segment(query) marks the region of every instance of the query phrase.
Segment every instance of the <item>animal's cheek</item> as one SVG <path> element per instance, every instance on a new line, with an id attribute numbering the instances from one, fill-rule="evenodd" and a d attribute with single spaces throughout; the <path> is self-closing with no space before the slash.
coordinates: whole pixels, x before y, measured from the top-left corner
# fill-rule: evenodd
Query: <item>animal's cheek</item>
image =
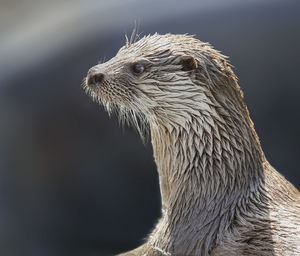
<path id="1" fill-rule="evenodd" d="M 123 80 L 115 80 L 112 82 L 107 84 L 107 90 L 116 95 L 121 97 L 123 96 L 127 98 L 130 96 L 131 92 L 130 86 L 128 86 L 128 82 L 124 82 Z"/>
<path id="2" fill-rule="evenodd" d="M 119 74 L 115 74 L 110 77 L 111 81 L 111 83 L 113 83 L 117 85 L 130 88 L 135 83 L 135 79 L 130 75 L 129 74 L 125 74 L 122 72 Z"/>
<path id="3" fill-rule="evenodd" d="M 137 96 L 143 96 L 143 98 L 147 98 L 154 99 L 156 96 L 157 95 L 161 93 L 161 91 L 157 85 L 153 83 L 140 83 L 135 86 L 135 91 L 138 93 Z"/>
<path id="4" fill-rule="evenodd" d="M 151 89 L 155 87 L 159 87 L 160 83 L 159 80 L 154 77 L 148 77 L 150 78 L 146 78 L 138 82 L 140 88 L 145 89 L 149 88 Z"/>

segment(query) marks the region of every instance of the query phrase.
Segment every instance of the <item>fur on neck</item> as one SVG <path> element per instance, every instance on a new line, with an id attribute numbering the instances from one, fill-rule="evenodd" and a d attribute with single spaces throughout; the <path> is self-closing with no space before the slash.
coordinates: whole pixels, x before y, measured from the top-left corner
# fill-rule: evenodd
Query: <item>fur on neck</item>
<path id="1" fill-rule="evenodd" d="M 215 98 L 213 94 L 204 88 L 202 93 L 198 95 L 202 99 L 198 103 L 198 109 L 193 109 L 193 103 L 178 109 L 178 118 L 174 117 L 172 122 L 150 122 L 151 134 L 155 160 L 158 168 L 160 186 L 162 201 L 162 217 L 149 239 L 152 247 L 173 255 L 208 255 L 216 243 L 220 243 L 225 232 L 231 229 L 230 225 L 237 216 L 237 210 L 255 193 L 263 187 L 263 163 L 265 159 L 245 105 L 240 101 L 232 102 L 233 97 Z M 197 98 L 193 91 L 193 98 Z M 246 210 L 251 213 L 251 208 Z"/>

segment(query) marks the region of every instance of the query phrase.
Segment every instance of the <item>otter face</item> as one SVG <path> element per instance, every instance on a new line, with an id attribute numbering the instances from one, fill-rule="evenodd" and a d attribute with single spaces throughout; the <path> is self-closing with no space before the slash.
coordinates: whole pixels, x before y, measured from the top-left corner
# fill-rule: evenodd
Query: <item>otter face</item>
<path id="1" fill-rule="evenodd" d="M 123 112 L 141 113 L 145 115 L 147 119 L 164 119 L 169 120 L 176 119 L 176 116 L 185 116 L 188 109 L 195 112 L 195 108 L 198 108 L 202 101 L 205 106 L 206 96 L 204 92 L 205 88 L 195 83 L 198 79 L 209 61 L 207 56 L 214 55 L 222 56 L 207 44 L 187 35 L 161 35 L 156 34 L 144 37 L 135 43 L 129 44 L 121 48 L 115 57 L 104 63 L 95 66 L 90 69 L 86 78 L 84 86 L 93 99 L 104 105 L 108 111 L 111 111 L 111 107 L 116 107 Z"/>

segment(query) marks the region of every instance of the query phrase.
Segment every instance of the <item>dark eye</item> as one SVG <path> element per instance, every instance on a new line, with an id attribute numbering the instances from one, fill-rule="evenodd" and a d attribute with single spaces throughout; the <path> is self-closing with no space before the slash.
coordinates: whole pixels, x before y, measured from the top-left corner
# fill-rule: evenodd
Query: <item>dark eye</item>
<path id="1" fill-rule="evenodd" d="M 133 63 L 131 69 L 132 67 L 132 70 L 134 73 L 139 75 L 139 74 L 143 73 L 145 68 L 144 67 L 142 64 L 138 63 Z"/>

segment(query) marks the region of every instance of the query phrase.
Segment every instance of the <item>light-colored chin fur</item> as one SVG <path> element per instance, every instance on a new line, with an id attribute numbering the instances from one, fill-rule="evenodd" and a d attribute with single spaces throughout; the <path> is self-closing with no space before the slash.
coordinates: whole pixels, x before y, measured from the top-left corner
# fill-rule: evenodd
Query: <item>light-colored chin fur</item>
<path id="1" fill-rule="evenodd" d="M 119 123 L 121 126 L 128 125 L 133 127 L 137 132 L 140 136 L 143 142 L 145 143 L 149 136 L 149 126 L 148 121 L 146 117 L 142 112 L 138 111 L 136 106 L 134 104 L 128 105 L 113 102 L 113 99 L 109 100 L 110 99 L 104 99 L 97 95 L 98 94 L 86 85 L 86 79 L 85 77 L 82 83 L 82 86 L 86 94 L 95 102 L 104 107 L 105 111 L 107 112 L 110 117 L 115 114 L 118 118 Z"/>

